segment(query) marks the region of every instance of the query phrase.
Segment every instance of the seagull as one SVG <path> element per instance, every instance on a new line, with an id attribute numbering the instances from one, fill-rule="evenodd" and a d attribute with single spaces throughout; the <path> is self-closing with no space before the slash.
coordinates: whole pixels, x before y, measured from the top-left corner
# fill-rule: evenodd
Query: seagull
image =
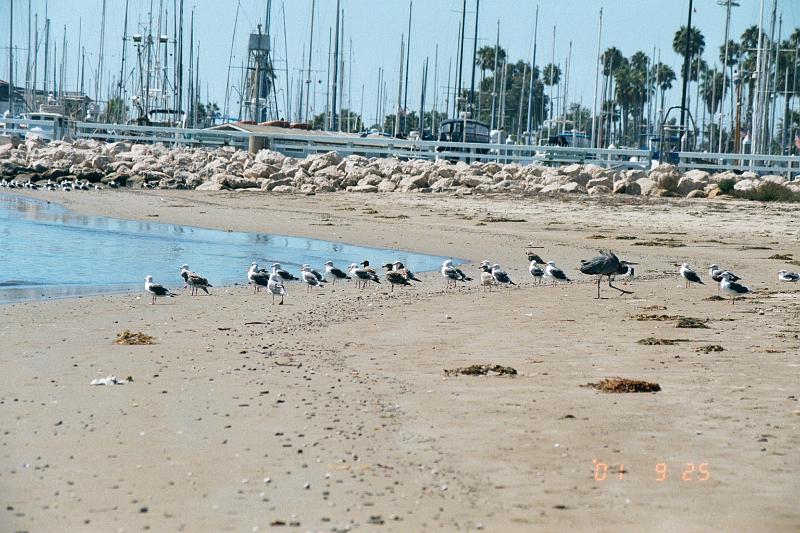
<path id="1" fill-rule="evenodd" d="M 323 275 L 318 271 L 316 269 L 312 269 L 309 264 L 303 264 L 301 267 L 301 272 L 307 267 L 310 272 L 316 277 L 319 283 L 327 283 L 327 281 Z M 301 276 L 302 278 L 302 273 Z"/>
<path id="2" fill-rule="evenodd" d="M 737 297 L 750 293 L 753 291 L 748 287 L 730 280 L 732 279 L 730 272 L 724 272 L 722 275 L 722 279 L 720 282 L 720 287 L 723 292 L 731 295 L 731 303 L 734 304 Z"/>
<path id="3" fill-rule="evenodd" d="M 353 279 L 344 272 L 338 268 L 334 266 L 332 261 L 327 261 L 325 264 L 326 275 L 327 273 L 333 277 L 333 284 L 335 284 L 336 279 L 346 279 L 348 280 Z"/>
<path id="4" fill-rule="evenodd" d="M 393 292 L 394 285 L 409 286 L 411 285 L 406 277 L 403 272 L 398 270 L 394 270 L 394 265 L 390 263 L 386 263 L 383 267 L 386 271 L 385 275 L 385 279 L 390 283 L 391 287 L 391 292 Z"/>
<path id="5" fill-rule="evenodd" d="M 794 272 L 790 272 L 785 270 L 781 270 L 778 274 L 779 281 L 788 282 L 796 282 L 800 281 L 800 274 Z"/>
<path id="6" fill-rule="evenodd" d="M 631 284 L 632 283 L 635 275 L 635 271 L 633 266 L 629 263 L 624 263 L 620 265 L 618 272 L 621 276 L 621 277 L 626 279 L 625 284 L 627 285 L 628 281 L 629 279 Z"/>
<path id="7" fill-rule="evenodd" d="M 561 269 L 556 266 L 555 262 L 551 260 L 547 262 L 544 271 L 544 276 L 551 279 L 554 287 L 558 281 L 562 281 L 571 282 L 571 281 Z"/>
<path id="8" fill-rule="evenodd" d="M 248 281 L 254 285 L 254 294 L 260 292 L 260 288 L 263 287 L 268 286 L 270 275 L 263 269 L 259 270 L 257 262 L 252 262 L 250 267 L 248 271 Z"/>
<path id="9" fill-rule="evenodd" d="M 155 304 L 156 298 L 159 297 L 173 297 L 178 296 L 161 285 L 153 283 L 153 276 L 149 275 L 144 278 L 145 282 L 144 288 L 146 292 L 150 293 L 152 296 L 152 304 Z"/>
<path id="10" fill-rule="evenodd" d="M 597 299 L 600 299 L 600 283 L 603 276 L 607 276 L 609 280 L 609 286 L 623 294 L 632 294 L 632 292 L 621 289 L 612 285 L 612 276 L 619 274 L 624 274 L 628 272 L 628 269 L 632 269 L 628 262 L 620 261 L 616 255 L 609 250 L 600 250 L 600 255 L 588 260 L 582 260 L 580 270 L 583 274 L 592 275 L 597 275 Z"/>
<path id="11" fill-rule="evenodd" d="M 495 279 L 492 274 L 491 269 L 486 265 L 481 266 L 480 283 L 482 287 L 488 287 L 490 292 L 492 287 L 495 283 Z"/>
<path id="12" fill-rule="evenodd" d="M 529 271 L 530 275 L 536 279 L 538 284 L 540 284 L 544 275 L 544 270 L 537 265 L 542 263 L 537 262 L 536 258 L 532 258 L 529 255 L 530 262 L 529 267 Z"/>
<path id="13" fill-rule="evenodd" d="M 466 276 L 463 271 L 453 266 L 453 260 L 447 260 L 443 262 L 441 270 L 442 275 L 446 280 L 448 288 L 455 287 L 458 280 L 463 282 L 470 281 L 473 279 Z"/>
<path id="14" fill-rule="evenodd" d="M 368 260 L 366 260 L 361 263 L 360 263 L 366 271 L 371 273 L 376 275 L 376 271 L 372 268 L 371 269 L 370 264 Z"/>
<path id="15" fill-rule="evenodd" d="M 493 264 L 491 268 L 491 272 L 496 282 L 503 284 L 510 285 L 516 285 L 510 278 L 506 272 L 500 269 L 500 266 L 497 264 Z"/>
<path id="16" fill-rule="evenodd" d="M 279 277 L 283 280 L 290 281 L 295 281 L 300 279 L 280 267 L 282 266 L 278 263 L 274 263 L 272 266 L 272 272 L 277 273 Z"/>
<path id="17" fill-rule="evenodd" d="M 350 265 L 349 270 L 350 274 L 357 278 L 357 288 L 365 288 L 369 281 L 373 281 L 377 283 L 381 283 L 376 273 L 367 270 L 354 263 Z"/>
<path id="18" fill-rule="evenodd" d="M 709 276 L 716 282 L 720 282 L 722 279 L 722 274 L 726 272 L 730 273 L 730 280 L 734 282 L 739 281 L 741 278 L 730 272 L 722 269 L 716 264 L 712 264 L 709 268 Z"/>
<path id="19" fill-rule="evenodd" d="M 689 288 L 690 283 L 694 283 L 705 284 L 696 273 L 688 267 L 688 263 L 683 263 L 680 268 L 679 272 L 682 277 L 686 279 L 686 288 Z"/>
<path id="20" fill-rule="evenodd" d="M 539 255 L 529 251 L 528 250 L 527 255 L 528 261 L 533 263 L 537 265 L 542 265 L 546 264 L 546 263 Z"/>
<path id="21" fill-rule="evenodd" d="M 190 271 L 188 264 L 183 264 L 181 267 L 180 275 L 191 289 L 191 295 L 197 295 L 198 289 L 202 289 L 207 294 L 209 294 L 208 288 L 212 286 L 207 279 L 194 272 Z"/>
<path id="22" fill-rule="evenodd" d="M 274 272 L 269 275 L 267 286 L 269 291 L 272 295 L 272 304 L 274 304 L 276 294 L 277 295 L 281 296 L 281 300 L 278 305 L 283 305 L 284 301 L 284 297 L 287 292 L 281 280 L 280 275 Z"/>
<path id="23" fill-rule="evenodd" d="M 303 282 L 307 284 L 307 290 L 311 290 L 314 286 L 321 286 L 321 282 L 315 273 L 314 273 L 309 265 L 303 265 L 301 271 L 301 277 Z"/>
<path id="24" fill-rule="evenodd" d="M 393 265 L 395 271 L 401 272 L 407 280 L 412 281 L 416 281 L 421 283 L 423 281 L 416 277 L 412 271 L 405 267 L 403 263 L 399 261 L 395 261 L 392 265 Z"/>

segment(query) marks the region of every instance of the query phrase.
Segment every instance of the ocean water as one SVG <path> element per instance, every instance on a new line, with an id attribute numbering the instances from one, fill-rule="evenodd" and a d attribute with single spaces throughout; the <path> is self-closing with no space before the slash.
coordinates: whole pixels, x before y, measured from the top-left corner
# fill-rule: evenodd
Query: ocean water
<path id="1" fill-rule="evenodd" d="M 77 214 L 57 204 L 18 195 L 0 194 L 0 304 L 24 300 L 72 297 L 110 292 L 143 291 L 144 277 L 151 274 L 156 282 L 173 289 L 184 287 L 179 272 L 180 264 L 187 263 L 194 270 L 207 277 L 212 285 L 222 286 L 247 283 L 246 273 L 252 260 L 258 262 L 260 268 L 270 268 L 275 261 L 297 276 L 300 265 L 307 263 L 322 271 L 328 259 L 341 269 L 367 259 L 376 268 L 384 263 L 399 260 L 416 272 L 438 270 L 446 258 L 397 250 L 370 248 L 335 242 L 262 233 L 228 232 L 180 225 L 128 220 Z"/>

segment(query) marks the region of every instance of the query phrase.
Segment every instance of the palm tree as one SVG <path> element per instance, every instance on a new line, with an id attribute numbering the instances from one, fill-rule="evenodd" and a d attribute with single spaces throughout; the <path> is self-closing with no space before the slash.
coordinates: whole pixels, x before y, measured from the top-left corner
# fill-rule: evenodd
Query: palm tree
<path id="1" fill-rule="evenodd" d="M 477 54 L 475 59 L 475 63 L 480 69 L 482 73 L 482 78 L 486 70 L 494 71 L 495 61 L 495 46 L 483 46 L 477 50 Z M 497 52 L 497 60 L 498 64 L 502 64 L 506 58 L 506 52 L 502 47 L 498 47 Z"/>
<path id="2" fill-rule="evenodd" d="M 628 61 L 617 47 L 611 47 L 604 52 L 601 56 L 603 67 L 604 84 L 603 89 L 604 93 L 603 100 L 612 100 L 614 92 L 613 89 L 613 78 L 616 72 L 627 65 Z M 616 122 L 612 118 L 612 114 L 608 114 L 606 122 L 606 131 L 610 133 L 612 125 Z"/>
<path id="3" fill-rule="evenodd" d="M 703 54 L 705 47 L 705 38 L 697 27 L 692 27 L 689 39 L 689 57 L 692 58 Z M 686 26 L 682 26 L 675 34 L 673 41 L 673 50 L 678 54 L 682 56 L 686 53 L 686 47 L 687 31 Z"/>
<path id="4" fill-rule="evenodd" d="M 544 84 L 548 86 L 557 85 L 560 83 L 561 71 L 558 65 L 551 64 L 547 64 L 544 68 L 543 73 L 543 80 Z"/>

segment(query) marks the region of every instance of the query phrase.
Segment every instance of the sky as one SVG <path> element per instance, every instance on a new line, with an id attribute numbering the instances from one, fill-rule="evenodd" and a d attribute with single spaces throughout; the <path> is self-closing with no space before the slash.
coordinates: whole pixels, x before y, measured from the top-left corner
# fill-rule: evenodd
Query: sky
<path id="1" fill-rule="evenodd" d="M 658 57 L 680 74 L 682 59 L 672 51 L 672 39 L 679 26 L 686 23 L 689 0 L 554 0 L 538 2 L 539 16 L 536 65 L 542 66 L 554 59 L 563 68 L 572 42 L 572 66 L 569 73 L 569 100 L 591 108 L 595 81 L 599 10 L 603 9 L 602 49 L 616 46 L 628 57 L 639 50 Z M 383 67 L 389 95 L 388 111 L 393 110 L 397 100 L 401 36 L 408 31 L 409 0 L 340 0 L 345 14 L 345 68 L 349 70 L 344 104 L 357 112 L 363 109 L 366 120 L 372 124 L 376 114 L 378 70 Z M 238 84 L 242 64 L 246 61 L 248 36 L 265 17 L 267 0 L 184 0 L 186 51 L 188 56 L 188 20 L 193 9 L 195 16 L 195 41 L 199 41 L 202 95 L 224 108 L 229 63 L 231 84 Z M 428 102 L 432 102 L 436 90 L 439 110 L 443 108 L 449 65 L 456 63 L 462 0 L 415 0 L 412 11 L 408 107 L 418 108 L 424 59 L 430 58 Z M 66 88 L 73 91 L 77 86 L 78 36 L 86 52 L 86 85 L 92 86 L 97 66 L 103 0 L 30 0 L 32 12 L 38 16 L 41 39 L 46 9 L 51 22 L 51 43 L 58 42 L 60 58 L 64 34 L 67 42 Z M 290 119 L 296 119 L 300 70 L 307 68 L 312 0 L 272 0 L 272 37 L 280 114 L 287 117 L 286 104 L 291 103 Z M 508 51 L 510 60 L 531 60 L 537 0 L 480 0 L 478 46 L 494 46 L 499 19 L 501 45 Z M 328 36 L 335 22 L 336 0 L 316 0 L 312 77 L 316 80 L 311 114 L 324 110 L 327 79 Z M 15 80 L 24 76 L 27 45 L 28 0 L 0 0 L 0 79 L 8 79 L 9 9 L 14 2 Z M 694 0 L 693 24 L 706 36 L 705 60 L 712 66 L 719 64 L 718 47 L 724 41 L 725 9 L 714 0 Z M 104 87 L 119 76 L 126 0 L 106 0 Z M 159 3 L 169 12 L 170 26 L 166 33 L 172 38 L 173 5 L 180 0 L 129 0 L 129 35 L 144 30 L 151 4 L 157 14 Z M 737 0 L 741 5 L 732 9 L 731 36 L 736 40 L 746 27 L 758 23 L 761 0 Z M 783 17 L 783 36 L 800 26 L 800 0 L 777 0 L 777 13 Z M 468 87 L 476 0 L 467 0 L 465 79 Z M 768 31 L 773 0 L 765 0 L 764 19 Z M 679 82 L 667 97 L 668 105 L 680 100 Z M 128 71 L 133 67 L 134 49 L 128 42 Z M 231 112 L 238 112 L 235 91 L 229 98 Z M 438 79 L 434 87 L 435 52 L 438 44 Z"/>

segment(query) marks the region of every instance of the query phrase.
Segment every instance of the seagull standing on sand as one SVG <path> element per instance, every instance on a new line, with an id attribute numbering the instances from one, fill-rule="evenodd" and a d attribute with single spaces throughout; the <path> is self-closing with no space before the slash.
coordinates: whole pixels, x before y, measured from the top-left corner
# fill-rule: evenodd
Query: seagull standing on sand
<path id="1" fill-rule="evenodd" d="M 491 271 L 492 275 L 497 283 L 507 285 L 516 285 L 510 278 L 506 272 L 500 269 L 500 264 L 492 264 Z"/>
<path id="2" fill-rule="evenodd" d="M 493 286 L 495 283 L 495 279 L 488 265 L 481 265 L 480 283 L 482 287 L 488 287 L 488 290 L 491 291 Z"/>
<path id="3" fill-rule="evenodd" d="M 346 279 L 348 280 L 353 279 L 340 269 L 334 266 L 333 261 L 326 261 L 325 266 L 326 274 L 331 275 L 333 279 L 333 284 L 335 284 L 336 279 Z"/>
<path id="4" fill-rule="evenodd" d="M 734 282 L 738 281 L 742 279 L 731 272 L 720 268 L 718 264 L 712 264 L 709 268 L 709 275 L 714 281 L 718 283 L 722 281 L 722 275 L 726 272 L 730 274 L 730 280 Z"/>
<path id="5" fill-rule="evenodd" d="M 403 272 L 394 269 L 394 264 L 388 263 L 382 267 L 386 270 L 384 278 L 390 283 L 391 289 L 392 293 L 394 285 L 409 286 L 411 285 L 406 277 Z"/>
<path id="6" fill-rule="evenodd" d="M 278 263 L 273 263 L 272 268 L 272 273 L 277 273 L 280 278 L 285 281 L 296 281 L 300 279 L 280 267 L 282 266 Z"/>
<path id="7" fill-rule="evenodd" d="M 254 285 L 254 294 L 260 291 L 261 287 L 267 287 L 269 282 L 270 276 L 264 269 L 258 269 L 258 265 L 256 262 L 252 262 L 248 272 L 248 281 Z"/>
<path id="8" fill-rule="evenodd" d="M 144 289 L 145 287 L 145 291 L 152 295 L 152 304 L 155 304 L 156 298 L 161 297 L 173 297 L 178 296 L 161 285 L 153 283 L 153 276 L 149 275 L 144 278 L 145 282 Z"/>
<path id="9" fill-rule="evenodd" d="M 747 294 L 753 291 L 748 287 L 735 282 L 731 281 L 732 278 L 730 272 L 724 272 L 722 275 L 722 279 L 720 282 L 720 287 L 723 292 L 731 296 L 731 303 L 734 304 L 737 297 Z"/>
<path id="10" fill-rule="evenodd" d="M 272 295 L 272 304 L 274 304 L 276 295 L 280 295 L 281 299 L 278 305 L 284 305 L 284 297 L 287 292 L 283 284 L 279 275 L 273 272 L 273 273 L 269 275 L 268 282 L 267 286 L 269 291 Z"/>
<path id="11" fill-rule="evenodd" d="M 407 280 L 412 281 L 416 281 L 421 283 L 423 281 L 416 277 L 412 271 L 405 267 L 403 263 L 399 261 L 395 261 L 392 265 L 394 270 L 402 273 Z"/>
<path id="12" fill-rule="evenodd" d="M 528 255 L 529 265 L 529 271 L 530 275 L 536 279 L 538 284 L 540 284 L 544 275 L 544 270 L 537 265 L 541 265 L 546 264 L 538 255 L 529 253 Z"/>
<path id="13" fill-rule="evenodd" d="M 198 289 L 202 289 L 206 294 L 210 294 L 208 290 L 212 285 L 208 283 L 207 279 L 190 270 L 188 265 L 186 264 L 181 266 L 180 274 L 187 286 L 191 288 L 191 295 L 197 295 Z"/>
<path id="14" fill-rule="evenodd" d="M 307 286 L 307 290 L 312 290 L 316 286 L 322 286 L 321 283 L 322 283 L 314 273 L 309 265 L 304 265 L 300 271 L 302 280 Z"/>
<path id="15" fill-rule="evenodd" d="M 311 272 L 317 279 L 319 283 L 327 283 L 327 281 L 323 275 L 318 271 L 316 269 L 312 269 L 309 264 L 303 264 L 300 269 L 301 273 L 301 279 L 303 270 L 307 268 L 309 272 Z"/>
<path id="16" fill-rule="evenodd" d="M 781 270 L 778 274 L 778 280 L 784 282 L 796 282 L 800 281 L 800 274 L 794 272 L 790 272 L 785 270 Z"/>
<path id="17" fill-rule="evenodd" d="M 690 288 L 689 287 L 691 283 L 695 283 L 704 284 L 704 283 L 698 275 L 697 273 L 692 270 L 688 267 L 688 263 L 683 263 L 680 268 L 679 272 L 682 277 L 686 280 L 686 288 Z"/>
<path id="18" fill-rule="evenodd" d="M 447 284 L 447 288 L 451 288 L 456 286 L 456 282 L 459 281 L 465 282 L 473 279 L 468 277 L 459 269 L 453 266 L 453 260 L 447 260 L 443 262 L 441 270 L 442 275 L 445 279 Z"/>
<path id="19" fill-rule="evenodd" d="M 572 283 L 571 281 L 561 269 L 556 266 L 555 262 L 551 260 L 547 262 L 544 271 L 544 276 L 548 278 L 552 281 L 552 285 L 555 286 L 558 281 L 563 281 Z"/>
<path id="20" fill-rule="evenodd" d="M 357 288 L 366 288 L 368 282 L 373 281 L 377 283 L 381 283 L 376 273 L 367 270 L 354 263 L 349 266 L 349 271 L 351 275 L 357 278 Z"/>

